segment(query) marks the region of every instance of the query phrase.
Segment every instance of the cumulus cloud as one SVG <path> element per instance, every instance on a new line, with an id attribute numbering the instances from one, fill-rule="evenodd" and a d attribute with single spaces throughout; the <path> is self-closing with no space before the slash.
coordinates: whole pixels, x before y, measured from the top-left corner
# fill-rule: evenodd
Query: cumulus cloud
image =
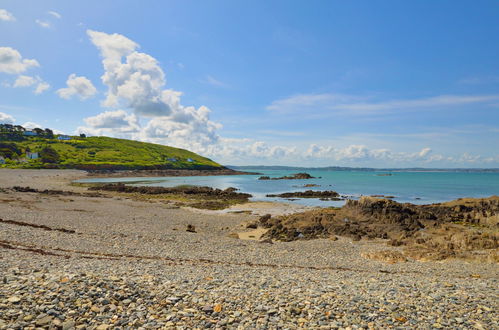
<path id="1" fill-rule="evenodd" d="M 141 140 L 197 150 L 205 150 L 209 145 L 217 142 L 219 138 L 217 131 L 222 125 L 210 120 L 209 116 L 211 111 L 205 105 L 198 108 L 181 105 L 181 92 L 165 88 L 166 82 L 165 74 L 158 61 L 148 54 L 136 51 L 140 45 L 120 34 L 109 34 L 88 29 L 87 33 L 91 41 L 99 50 L 103 59 L 104 73 L 101 78 L 103 83 L 108 87 L 105 100 L 101 104 L 106 107 L 124 107 L 132 110 L 137 117 L 149 120 L 140 131 L 132 136 Z"/>
<path id="2" fill-rule="evenodd" d="M 124 137 L 130 137 L 130 134 L 139 132 L 140 126 L 138 118 L 133 114 L 129 114 L 123 110 L 117 110 L 115 111 L 107 111 L 92 117 L 89 117 L 84 120 L 87 126 L 79 127 L 77 130 L 78 133 L 83 133 L 93 135 L 110 135 Z"/>
<path id="3" fill-rule="evenodd" d="M 50 88 L 50 85 L 46 82 L 42 81 L 38 83 L 34 91 L 35 94 L 40 94 L 44 92 Z"/>
<path id="4" fill-rule="evenodd" d="M 18 76 L 14 83 L 13 87 L 15 88 L 22 87 L 28 87 L 33 85 L 36 84 L 37 80 L 33 77 L 24 75 L 19 75 L 21 76 Z"/>
<path id="5" fill-rule="evenodd" d="M 4 9 L 0 9 L 0 21 L 15 21 L 16 19 L 11 13 Z"/>
<path id="6" fill-rule="evenodd" d="M 32 77 L 32 76 L 21 75 L 16 78 L 16 79 L 12 87 L 17 88 L 23 88 L 28 87 L 35 86 L 34 93 L 36 94 L 40 94 L 50 88 L 50 85 L 46 82 L 42 80 L 39 76 Z"/>
<path id="7" fill-rule="evenodd" d="M 14 117 L 12 117 L 12 116 L 2 112 L 0 112 L 0 123 L 5 124 L 13 124 L 15 121 Z"/>
<path id="8" fill-rule="evenodd" d="M 38 67 L 39 63 L 33 59 L 23 59 L 21 55 L 17 50 L 10 47 L 0 47 L 0 72 L 11 74 L 19 74 L 24 72 L 31 67 Z"/>
<path id="9" fill-rule="evenodd" d="M 68 78 L 66 83 L 68 87 L 59 89 L 56 93 L 62 98 L 66 99 L 70 99 L 74 96 L 78 96 L 82 100 L 90 98 L 96 94 L 97 90 L 89 79 L 83 76 L 76 76 L 76 74 L 71 74 Z"/>
<path id="10" fill-rule="evenodd" d="M 156 59 L 147 54 L 135 51 L 140 46 L 124 36 L 117 34 L 108 34 L 96 31 L 88 30 L 87 32 L 92 42 L 100 51 L 103 58 L 103 63 L 105 72 L 102 78 L 103 83 L 108 87 L 107 96 L 102 105 L 109 107 L 124 106 L 133 109 L 137 115 L 152 117 L 169 115 L 172 112 L 171 105 L 167 103 L 169 99 L 168 95 L 164 95 L 163 88 L 166 82 L 164 73 Z"/>
<path id="11" fill-rule="evenodd" d="M 42 128 L 43 128 L 40 124 L 33 122 L 25 122 L 25 123 L 20 126 L 22 126 L 27 129 Z"/>

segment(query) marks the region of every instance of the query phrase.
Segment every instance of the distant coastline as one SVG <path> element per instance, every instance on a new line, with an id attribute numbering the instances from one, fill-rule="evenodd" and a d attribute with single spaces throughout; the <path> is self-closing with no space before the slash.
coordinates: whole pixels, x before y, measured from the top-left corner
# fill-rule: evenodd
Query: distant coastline
<path id="1" fill-rule="evenodd" d="M 325 171 L 352 171 L 375 172 L 451 172 L 474 173 L 499 173 L 499 168 L 422 168 L 418 167 L 410 168 L 380 168 L 358 167 L 344 167 L 338 166 L 316 167 L 305 167 L 283 166 L 273 166 L 257 165 L 245 166 L 225 165 L 225 167 L 235 170 L 246 171 L 253 169 L 270 170 L 279 170 L 302 171 L 312 171 L 316 170 Z"/>

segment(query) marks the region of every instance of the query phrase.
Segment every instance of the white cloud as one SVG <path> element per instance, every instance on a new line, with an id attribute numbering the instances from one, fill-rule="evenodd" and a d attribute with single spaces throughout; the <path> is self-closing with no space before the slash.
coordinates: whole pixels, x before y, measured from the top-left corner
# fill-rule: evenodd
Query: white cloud
<path id="1" fill-rule="evenodd" d="M 138 44 L 122 35 L 118 34 L 109 34 L 101 32 L 91 30 L 87 30 L 87 34 L 88 34 L 90 38 L 92 43 L 99 49 L 105 61 L 119 61 L 120 63 L 122 57 L 127 55 L 131 53 L 136 50 L 139 46 Z"/>
<path id="2" fill-rule="evenodd" d="M 90 80 L 83 76 L 76 76 L 75 74 L 71 74 L 68 78 L 66 83 L 68 87 L 59 89 L 56 93 L 62 98 L 69 99 L 76 95 L 82 100 L 88 99 L 93 96 L 98 92 Z"/>
<path id="3" fill-rule="evenodd" d="M 18 76 L 14 83 L 15 84 L 11 87 L 17 88 L 21 88 L 35 86 L 34 93 L 38 95 L 50 88 L 50 85 L 46 82 L 42 80 L 39 76 L 33 77 L 31 76 L 21 75 L 19 76 Z"/>
<path id="4" fill-rule="evenodd" d="M 268 110 L 280 113 L 301 112 L 306 111 L 325 112 L 323 111 L 336 112 L 340 111 L 350 114 L 362 114 L 386 112 L 397 110 L 414 109 L 421 109 L 439 107 L 449 107 L 490 102 L 499 100 L 499 95 L 495 94 L 491 95 L 442 95 L 426 98 L 392 100 L 377 102 L 364 102 L 360 96 L 323 93 L 325 94 L 301 94 L 274 101 L 266 107 Z"/>
<path id="5" fill-rule="evenodd" d="M 0 112 L 0 123 L 7 124 L 13 124 L 15 121 L 14 117 L 5 113 Z"/>
<path id="6" fill-rule="evenodd" d="M 133 138 L 185 148 L 192 150 L 205 150 L 210 145 L 217 143 L 219 137 L 216 131 L 222 127 L 209 119 L 210 110 L 205 105 L 198 108 L 181 105 L 181 92 L 165 88 L 166 80 L 165 75 L 157 60 L 151 56 L 137 51 L 139 45 L 133 41 L 119 34 L 110 34 L 90 30 L 86 31 L 92 42 L 101 52 L 105 72 L 101 79 L 108 88 L 106 98 L 102 104 L 107 107 L 125 107 L 131 109 L 136 116 L 150 119 L 139 132 L 133 134 Z"/>
<path id="7" fill-rule="evenodd" d="M 40 124 L 33 122 L 25 122 L 25 123 L 20 126 L 22 126 L 27 129 L 42 128 L 43 128 Z"/>
<path id="8" fill-rule="evenodd" d="M 33 85 L 36 84 L 37 80 L 33 77 L 24 75 L 19 75 L 21 76 L 18 76 L 14 83 L 13 87 L 15 88 L 22 87 L 28 87 Z"/>
<path id="9" fill-rule="evenodd" d="M 16 19 L 11 13 L 4 9 L 0 9 L 0 21 L 16 21 Z"/>
<path id="10" fill-rule="evenodd" d="M 85 118 L 84 120 L 87 126 L 77 128 L 77 133 L 83 133 L 91 135 L 108 135 L 124 137 L 130 137 L 130 134 L 139 132 L 140 128 L 141 128 L 137 117 L 133 114 L 129 114 L 123 110 L 118 110 L 114 111 L 107 111 L 92 117 Z"/>
<path id="11" fill-rule="evenodd" d="M 0 72 L 11 74 L 16 74 L 23 73 L 31 67 L 38 67 L 39 63 L 33 59 L 23 59 L 20 53 L 16 50 L 10 47 L 0 47 Z"/>
<path id="12" fill-rule="evenodd" d="M 35 89 L 34 93 L 36 94 L 40 94 L 44 92 L 50 88 L 50 85 L 47 83 L 43 81 L 42 81 L 38 83 L 36 88 Z"/>
<path id="13" fill-rule="evenodd" d="M 44 28 L 49 28 L 51 27 L 51 23 L 49 21 L 45 21 L 38 19 L 36 19 L 35 22 L 40 26 Z"/>
<path id="14" fill-rule="evenodd" d="M 428 155 L 428 154 L 432 152 L 431 148 L 423 148 L 418 154 L 419 157 L 424 157 Z"/>
<path id="15" fill-rule="evenodd" d="M 62 18 L 61 14 L 57 13 L 59 12 L 52 11 L 48 11 L 47 13 L 52 16 L 58 19 L 61 19 Z"/>
<path id="16" fill-rule="evenodd" d="M 124 106 L 133 109 L 137 115 L 152 117 L 169 115 L 172 112 L 171 105 L 167 103 L 169 99 L 169 91 L 165 97 L 163 89 L 166 82 L 164 73 L 156 59 L 149 55 L 135 51 L 140 46 L 124 36 L 117 34 L 108 34 L 96 31 L 88 30 L 87 32 L 95 46 L 101 51 L 105 72 L 101 79 L 108 88 L 107 96 L 102 105 L 109 107 Z"/>

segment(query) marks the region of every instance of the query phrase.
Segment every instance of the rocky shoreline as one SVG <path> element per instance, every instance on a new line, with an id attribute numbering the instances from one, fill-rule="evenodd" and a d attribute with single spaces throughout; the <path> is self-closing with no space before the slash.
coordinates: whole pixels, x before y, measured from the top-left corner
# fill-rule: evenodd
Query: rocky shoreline
<path id="1" fill-rule="evenodd" d="M 118 178 L 123 177 L 168 177 L 191 176 L 207 176 L 230 175 L 259 175 L 260 173 L 233 170 L 228 168 L 224 168 L 220 169 L 199 170 L 195 169 L 172 169 L 150 170 L 100 170 L 88 171 L 88 176 L 93 177 L 114 177 Z"/>
<path id="2" fill-rule="evenodd" d="M 325 329 L 362 328 L 466 328 L 491 329 L 498 328 L 497 263 L 455 258 L 422 262 L 404 254 L 405 245 L 389 244 L 390 239 L 377 238 L 356 240 L 347 235 L 283 241 L 274 239 L 246 240 L 234 238 L 234 233 L 251 232 L 250 223 L 262 223 L 258 215 L 243 213 L 238 214 L 177 208 L 153 198 L 135 198 L 133 193 L 118 193 L 111 191 L 90 191 L 99 195 L 90 196 L 86 187 L 70 186 L 69 182 L 86 174 L 78 171 L 30 171 L 0 170 L 0 198 L 2 205 L 0 228 L 0 329 L 42 328 L 65 329 L 198 328 L 231 329 L 321 328 Z M 470 215 L 470 224 L 483 231 L 491 219 L 486 213 L 495 209 L 494 203 L 479 211 L 474 205 L 462 201 L 444 206 Z M 394 204 L 351 205 L 352 225 L 362 226 L 352 215 L 361 211 L 375 218 L 390 211 Z M 317 226 L 317 234 L 327 224 L 325 214 L 307 213 Z M 393 217 L 386 221 L 412 228 L 410 207 L 403 206 L 408 210 L 408 221 L 400 221 Z M 279 214 L 265 218 L 271 229 L 278 227 Z M 279 221 L 283 228 L 298 228 L 299 221 Z M 244 205 L 247 210 L 256 210 L 251 202 Z M 31 189 L 13 189 L 14 185 Z M 288 219 L 299 219 L 295 214 Z"/>
<path id="3" fill-rule="evenodd" d="M 439 204 L 424 205 L 402 204 L 391 200 L 371 197 L 363 197 L 357 201 L 349 199 L 343 208 L 331 209 L 322 209 L 275 218 L 262 217 L 258 223 L 265 228 L 269 228 L 266 237 L 287 241 L 302 239 L 327 238 L 336 238 L 336 235 L 349 237 L 357 241 L 364 239 L 386 239 L 391 246 L 405 246 L 404 256 L 425 260 L 431 259 L 438 260 L 457 257 L 477 259 L 499 263 L 499 195 L 484 199 L 462 199 Z"/>

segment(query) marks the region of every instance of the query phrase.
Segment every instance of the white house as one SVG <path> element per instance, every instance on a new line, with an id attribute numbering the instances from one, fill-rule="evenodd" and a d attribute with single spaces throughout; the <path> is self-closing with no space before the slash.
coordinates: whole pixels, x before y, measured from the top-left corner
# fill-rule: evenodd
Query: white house
<path id="1" fill-rule="evenodd" d="M 0 156 L 0 165 L 2 165 L 6 163 L 5 160 L 6 159 L 2 156 Z"/>
<path id="2" fill-rule="evenodd" d="M 60 135 L 56 138 L 59 140 L 71 140 L 71 137 L 67 135 Z"/>
<path id="3" fill-rule="evenodd" d="M 187 162 L 194 162 L 194 160 L 190 158 L 189 159 L 188 157 Z"/>
<path id="4" fill-rule="evenodd" d="M 26 152 L 26 158 L 29 159 L 34 160 L 39 158 L 39 153 L 37 152 Z"/>

